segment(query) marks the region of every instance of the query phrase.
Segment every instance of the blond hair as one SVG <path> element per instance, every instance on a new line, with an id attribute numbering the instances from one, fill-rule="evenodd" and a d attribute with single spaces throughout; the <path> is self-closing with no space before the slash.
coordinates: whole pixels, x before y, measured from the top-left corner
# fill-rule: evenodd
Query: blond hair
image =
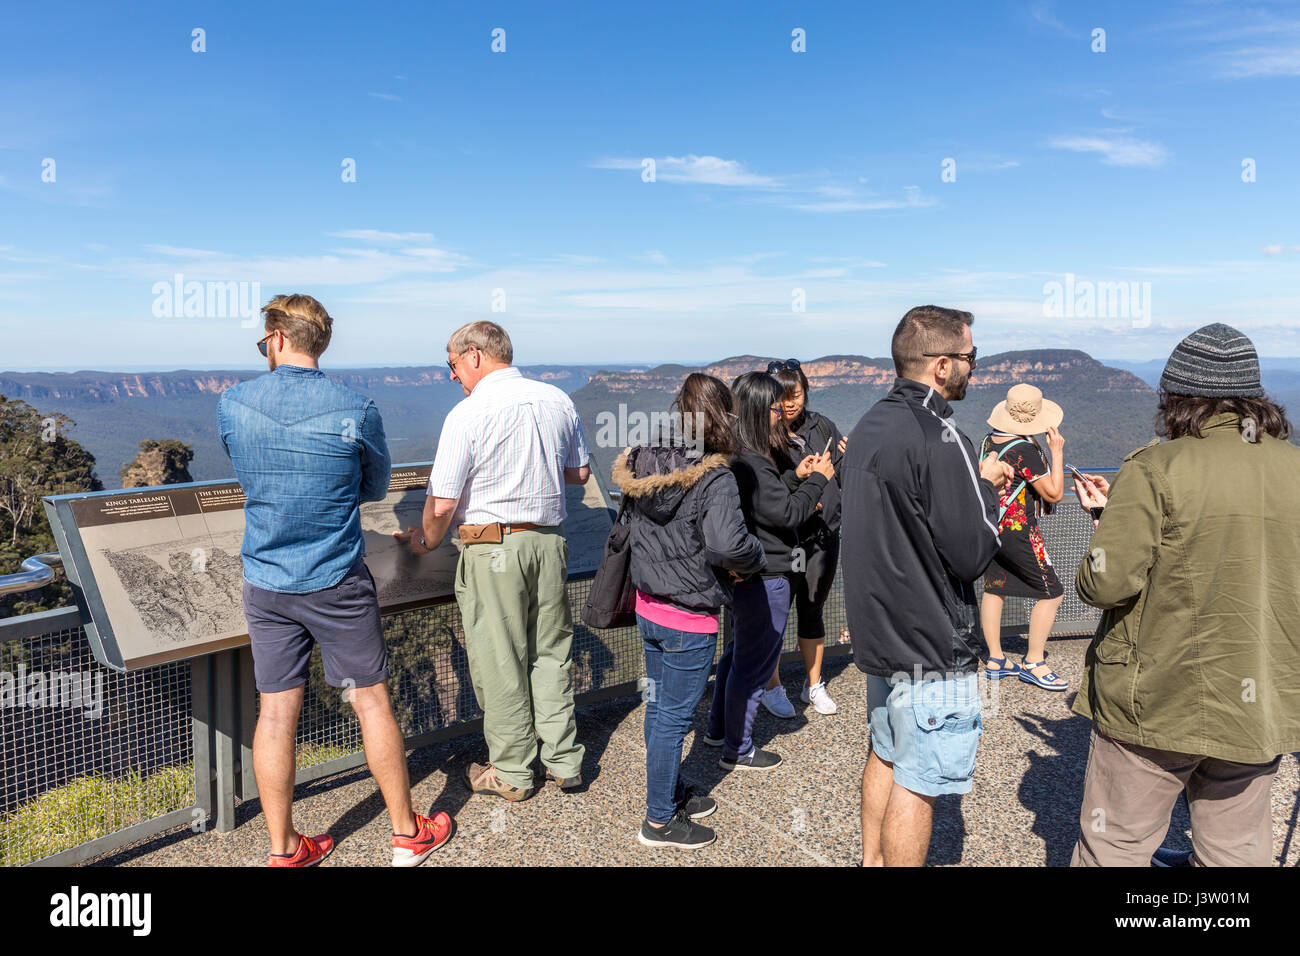
<path id="1" fill-rule="evenodd" d="M 268 332 L 282 332 L 296 349 L 317 358 L 325 351 L 331 339 L 333 320 L 318 300 L 306 294 L 276 295 L 261 310 L 265 316 L 265 327 Z"/>
<path id="2" fill-rule="evenodd" d="M 513 361 L 513 348 L 509 336 L 502 327 L 490 321 L 481 320 L 469 323 L 457 329 L 451 336 L 447 345 L 448 352 L 453 355 L 459 354 L 474 346 L 490 357 L 508 365 Z"/>

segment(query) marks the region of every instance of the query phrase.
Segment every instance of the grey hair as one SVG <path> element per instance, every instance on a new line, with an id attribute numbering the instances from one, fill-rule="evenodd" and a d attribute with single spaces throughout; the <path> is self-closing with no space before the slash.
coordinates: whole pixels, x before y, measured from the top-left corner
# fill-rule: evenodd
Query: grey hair
<path id="1" fill-rule="evenodd" d="M 490 357 L 510 365 L 513 360 L 513 349 L 511 341 L 505 330 L 494 322 L 479 320 L 467 324 L 457 329 L 451 336 L 447 345 L 448 352 L 453 355 L 459 354 L 474 346 Z"/>

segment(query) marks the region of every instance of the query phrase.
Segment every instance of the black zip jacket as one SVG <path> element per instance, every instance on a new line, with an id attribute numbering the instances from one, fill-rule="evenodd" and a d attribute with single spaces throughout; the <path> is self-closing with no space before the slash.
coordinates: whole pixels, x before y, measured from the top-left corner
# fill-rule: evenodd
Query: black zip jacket
<path id="1" fill-rule="evenodd" d="M 833 421 L 813 410 L 805 410 L 795 432 L 803 441 L 803 446 L 791 441 L 790 458 L 795 465 L 809 454 L 820 454 L 829 440 L 830 444 L 829 452 L 835 470 L 836 480 L 827 482 L 820 501 L 823 507 L 800 527 L 800 535 L 807 548 L 820 548 L 825 540 L 838 534 L 841 522 L 841 496 L 839 483 L 843 456 L 838 447 L 842 434 Z"/>
<path id="2" fill-rule="evenodd" d="M 632 584 L 641 592 L 690 611 L 710 614 L 731 601 L 732 583 L 728 570 L 746 577 L 764 567 L 762 545 L 747 531 L 736 484 L 727 456 L 716 454 L 690 459 L 683 445 L 641 446 L 624 451 L 613 466 L 612 478 L 625 497 L 630 528 Z"/>
<path id="3" fill-rule="evenodd" d="M 792 551 L 800 545 L 800 528 L 813 514 L 827 483 L 826 478 L 815 471 L 809 478 L 800 481 L 794 473 L 792 464 L 780 458 L 782 469 L 770 458 L 745 450 L 732 461 L 731 469 L 735 476 L 748 529 L 761 543 L 768 562 L 763 577 L 778 577 L 791 571 Z"/>
<path id="4" fill-rule="evenodd" d="M 847 615 L 857 667 L 867 673 L 887 678 L 901 672 L 914 681 L 934 672 L 946 675 L 969 673 L 978 666 L 982 637 L 973 584 L 998 552 L 997 512 L 998 496 L 992 484 L 979 476 L 978 463 L 970 441 L 950 422 L 951 406 L 938 392 L 923 384 L 899 378 L 891 392 L 868 411 L 851 432 L 843 464 L 842 564 Z"/>

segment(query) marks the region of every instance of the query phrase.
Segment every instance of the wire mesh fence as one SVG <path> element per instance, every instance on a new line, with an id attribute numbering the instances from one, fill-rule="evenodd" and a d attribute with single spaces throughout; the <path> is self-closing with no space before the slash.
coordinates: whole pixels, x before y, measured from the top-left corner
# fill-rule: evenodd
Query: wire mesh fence
<path id="1" fill-rule="evenodd" d="M 122 674 L 96 663 L 82 627 L 36 637 L 0 640 L 0 693 L 6 694 L 0 713 L 0 865 L 17 865 L 47 857 L 105 835 L 195 805 L 191 663 L 173 663 Z M 455 602 L 385 616 L 384 623 L 390 658 L 390 690 L 398 722 L 409 739 L 462 725 L 481 716 L 468 669 L 463 628 Z M 643 674 L 642 642 L 635 628 L 591 630 L 577 619 L 592 584 L 589 576 L 568 582 L 569 602 L 574 614 L 573 673 L 575 692 L 581 697 L 635 684 Z M 361 752 L 360 726 L 342 691 L 326 685 L 318 650 L 312 659 L 297 740 L 299 771 Z M 1058 632 L 1084 633 L 1094 629 L 1098 612 L 1080 603 L 1073 593 L 1072 572 L 1085 555 L 1093 527 L 1080 509 L 1066 507 L 1042 520 L 1043 532 L 1067 593 L 1058 615 Z M 825 608 L 826 642 L 835 646 L 848 640 L 842 574 L 837 575 Z M 1025 624 L 1028 602 L 1007 599 L 1003 626 L 1008 629 Z M 798 616 L 792 613 L 786 635 L 786 650 L 796 647 Z"/>
<path id="2" fill-rule="evenodd" d="M 195 804 L 192 745 L 190 663 L 173 663 L 123 675 L 97 663 L 81 627 L 52 633 L 0 643 L 0 865 L 20 865 Z"/>

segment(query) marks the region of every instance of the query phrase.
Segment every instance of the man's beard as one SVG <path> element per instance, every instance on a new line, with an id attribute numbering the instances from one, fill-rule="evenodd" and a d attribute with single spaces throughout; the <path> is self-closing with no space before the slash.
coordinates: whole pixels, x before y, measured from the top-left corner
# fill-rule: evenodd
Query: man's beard
<path id="1" fill-rule="evenodd" d="M 948 401 L 959 401 L 964 399 L 970 378 L 969 370 L 959 378 L 952 378 L 946 385 L 946 397 Z"/>

